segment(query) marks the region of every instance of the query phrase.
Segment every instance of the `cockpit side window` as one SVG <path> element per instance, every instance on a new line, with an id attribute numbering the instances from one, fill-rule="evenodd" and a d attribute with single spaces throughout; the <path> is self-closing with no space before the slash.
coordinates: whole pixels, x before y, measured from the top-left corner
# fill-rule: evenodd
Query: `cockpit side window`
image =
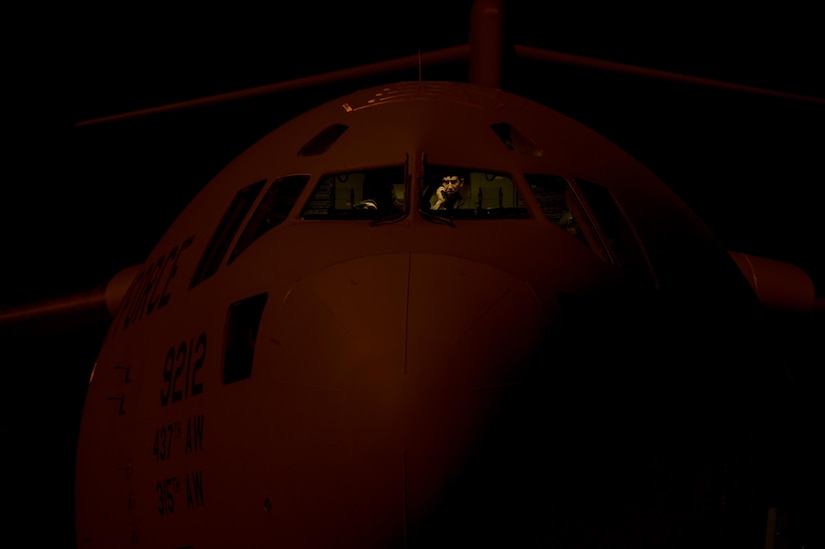
<path id="1" fill-rule="evenodd" d="M 309 220 L 376 220 L 389 216 L 403 215 L 405 211 L 406 179 L 404 165 L 398 165 L 364 170 L 326 174 L 320 180 L 318 185 L 309 199 L 301 215 L 302 219 Z"/>
<path id="2" fill-rule="evenodd" d="M 609 261 L 609 256 L 599 237 L 597 232 L 572 191 L 568 183 L 563 177 L 550 174 L 524 174 L 529 186 L 536 198 L 544 215 L 548 220 L 564 229 L 571 235 L 590 247 L 597 255 L 605 261 Z"/>
<path id="3" fill-rule="evenodd" d="M 485 171 L 442 165 L 426 165 L 421 190 L 420 206 L 423 211 L 441 217 L 459 220 L 498 219 L 525 219 L 531 216 L 509 174 L 502 172 Z"/>
<path id="4" fill-rule="evenodd" d="M 626 270 L 639 272 L 652 277 L 652 270 L 635 232 L 623 213 L 613 195 L 605 187 L 590 181 L 579 178 L 574 178 L 575 183 L 578 187 L 596 219 L 607 244 L 612 251 L 616 262 Z"/>
<path id="5" fill-rule="evenodd" d="M 240 254 L 265 233 L 286 219 L 309 179 L 309 175 L 296 175 L 285 177 L 275 180 L 264 196 L 238 240 L 226 264 L 231 264 Z"/>
<path id="6" fill-rule="evenodd" d="M 260 180 L 240 190 L 236 195 L 224 214 L 202 257 L 191 284 L 192 289 L 201 282 L 214 275 L 217 271 L 231 242 L 241 223 L 256 199 L 266 180 Z"/>

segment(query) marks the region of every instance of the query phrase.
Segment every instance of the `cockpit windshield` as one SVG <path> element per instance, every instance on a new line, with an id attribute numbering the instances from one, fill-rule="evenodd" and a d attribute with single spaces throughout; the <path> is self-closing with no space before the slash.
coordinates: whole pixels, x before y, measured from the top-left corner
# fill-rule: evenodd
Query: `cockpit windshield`
<path id="1" fill-rule="evenodd" d="M 432 214 L 459 220 L 517 218 L 529 218 L 529 213 L 520 195 L 509 174 L 501 172 L 493 172 L 439 165 L 428 165 L 425 171 L 423 183 L 421 187 L 420 209 Z"/>
<path id="2" fill-rule="evenodd" d="M 403 165 L 329 174 L 323 175 L 300 216 L 306 220 L 373 220 L 405 213 L 405 170 Z"/>

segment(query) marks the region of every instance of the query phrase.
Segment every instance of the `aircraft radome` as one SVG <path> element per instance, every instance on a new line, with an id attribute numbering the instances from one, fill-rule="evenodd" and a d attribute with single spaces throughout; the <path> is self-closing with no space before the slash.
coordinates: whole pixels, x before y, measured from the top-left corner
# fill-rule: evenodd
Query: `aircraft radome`
<path id="1" fill-rule="evenodd" d="M 497 87 L 496 65 L 486 65 L 467 48 L 477 75 L 473 82 L 397 81 L 347 93 L 291 119 L 265 136 L 221 170 L 177 217 L 143 263 L 118 273 L 102 296 L 113 317 L 89 381 L 77 451 L 75 501 L 77 547 L 276 547 L 591 546 L 639 546 L 640 535 L 653 544 L 700 541 L 723 530 L 730 539 L 764 541 L 767 501 L 751 495 L 765 475 L 757 434 L 773 373 L 744 369 L 777 350 L 766 343 L 760 318 L 765 309 L 807 314 L 822 306 L 808 275 L 790 264 L 728 251 L 695 213 L 648 168 L 602 136 L 563 114 Z M 715 458 L 698 468 L 694 453 L 715 454 Z M 497 1 L 478 1 L 473 10 L 501 6 Z M 737 390 L 747 374 L 750 391 Z"/>

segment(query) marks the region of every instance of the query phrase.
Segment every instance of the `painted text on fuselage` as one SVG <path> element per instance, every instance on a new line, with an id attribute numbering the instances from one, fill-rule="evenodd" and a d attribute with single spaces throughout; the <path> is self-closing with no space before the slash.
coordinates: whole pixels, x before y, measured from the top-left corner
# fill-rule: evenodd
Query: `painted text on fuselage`
<path id="1" fill-rule="evenodd" d="M 169 348 L 164 361 L 163 372 L 163 379 L 160 394 L 160 406 L 166 406 L 203 393 L 203 378 L 199 375 L 205 359 L 206 347 L 206 334 L 202 333 L 196 337 L 193 337 Z"/>
<path id="2" fill-rule="evenodd" d="M 168 305 L 172 297 L 170 285 L 178 270 L 180 259 L 184 252 L 193 242 L 195 236 L 190 236 L 174 247 L 167 253 L 150 262 L 146 268 L 137 274 L 126 295 L 114 321 L 112 336 L 121 327 L 124 331 L 155 311 Z"/>

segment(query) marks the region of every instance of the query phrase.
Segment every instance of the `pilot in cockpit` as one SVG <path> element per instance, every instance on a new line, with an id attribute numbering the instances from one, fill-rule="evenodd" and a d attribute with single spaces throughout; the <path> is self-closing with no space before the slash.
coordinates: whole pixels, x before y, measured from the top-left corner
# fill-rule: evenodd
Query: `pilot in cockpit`
<path id="1" fill-rule="evenodd" d="M 464 184 L 464 178 L 457 175 L 447 175 L 442 178 L 441 184 L 431 198 L 431 209 L 438 210 L 449 210 L 461 207 L 463 200 L 460 191 Z"/>

